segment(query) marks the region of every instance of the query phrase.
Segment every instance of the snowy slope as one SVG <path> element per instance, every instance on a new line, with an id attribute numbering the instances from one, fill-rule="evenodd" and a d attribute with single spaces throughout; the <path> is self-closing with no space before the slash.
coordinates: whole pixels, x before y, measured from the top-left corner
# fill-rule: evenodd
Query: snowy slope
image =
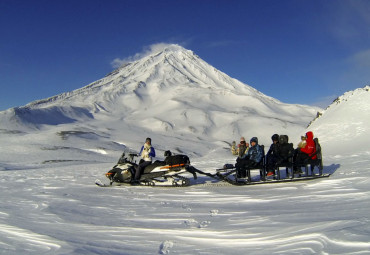
<path id="1" fill-rule="evenodd" d="M 366 152 L 370 142 L 370 91 L 370 86 L 366 86 L 366 87 L 347 92 L 343 95 L 337 98 L 326 110 L 322 112 L 322 116 L 316 119 L 308 128 L 313 130 L 316 135 L 321 138 L 321 142 L 327 145 L 329 150 L 334 150 L 341 154 L 351 154 L 354 150 L 360 152 L 362 148 L 366 148 Z M 331 130 L 330 135 L 324 136 L 327 130 Z M 340 144 L 339 149 L 337 146 L 338 141 Z"/>
<path id="2" fill-rule="evenodd" d="M 322 116 L 305 129 L 315 112 L 309 107 L 284 104 L 232 79 L 224 84 L 222 77 L 227 81 L 227 76 L 211 68 L 189 51 L 171 49 L 121 67 L 100 81 L 78 90 L 0 113 L 0 254 L 20 255 L 60 254 L 370 254 L 370 187 L 368 112 L 363 110 L 369 107 L 369 87 L 346 93 L 323 112 Z M 192 186 L 184 188 L 165 188 L 133 187 L 100 188 L 93 184 L 96 178 L 104 180 L 104 173 L 113 166 L 124 148 L 138 149 L 147 135 L 151 136 L 160 160 L 165 149 L 190 155 L 192 165 L 209 173 L 226 163 L 235 163 L 235 158 L 230 153 L 227 143 L 242 134 L 249 138 L 256 134 L 269 146 L 272 126 L 281 123 L 281 133 L 296 134 L 289 137 L 296 144 L 298 136 L 311 129 L 320 139 L 324 154 L 324 172 L 333 174 L 330 178 L 311 181 L 257 186 L 232 186 L 204 177 L 192 181 Z M 170 58 L 195 58 L 196 62 L 184 62 L 183 67 L 176 60 L 171 66 L 161 53 Z M 158 72 L 138 72 L 137 66 L 153 71 L 157 65 Z M 180 69 L 192 82 L 175 71 Z M 157 78 L 162 70 L 167 79 Z M 256 127 L 249 123 L 247 116 L 254 121 Z M 206 70 L 202 76 L 198 66 Z M 276 112 L 280 118 L 271 119 Z"/>

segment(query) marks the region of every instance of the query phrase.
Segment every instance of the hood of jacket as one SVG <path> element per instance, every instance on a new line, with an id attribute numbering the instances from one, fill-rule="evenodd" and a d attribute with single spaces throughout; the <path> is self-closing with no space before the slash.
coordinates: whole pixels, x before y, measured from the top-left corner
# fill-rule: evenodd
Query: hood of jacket
<path id="1" fill-rule="evenodd" d="M 255 142 L 257 145 L 258 143 L 258 138 L 257 137 L 253 137 L 250 139 L 250 143 Z"/>
<path id="2" fill-rule="evenodd" d="M 313 138 L 314 136 L 312 131 L 310 131 L 306 133 L 307 140 L 313 140 Z"/>

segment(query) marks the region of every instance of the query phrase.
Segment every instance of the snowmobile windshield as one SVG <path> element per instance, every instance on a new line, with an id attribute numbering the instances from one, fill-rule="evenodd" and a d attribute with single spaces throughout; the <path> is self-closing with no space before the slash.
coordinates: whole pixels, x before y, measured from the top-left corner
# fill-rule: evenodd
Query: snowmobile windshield
<path id="1" fill-rule="evenodd" d="M 131 149 L 127 147 L 124 148 L 126 149 L 124 149 L 122 154 L 118 162 L 122 164 L 122 163 L 129 162 L 133 162 L 134 160 L 134 156 L 135 158 L 138 154 L 138 153 Z"/>

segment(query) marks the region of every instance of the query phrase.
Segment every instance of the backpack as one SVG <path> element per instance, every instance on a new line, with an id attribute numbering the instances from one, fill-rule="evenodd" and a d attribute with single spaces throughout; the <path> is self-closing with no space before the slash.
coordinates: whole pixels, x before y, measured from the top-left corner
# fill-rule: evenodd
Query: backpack
<path id="1" fill-rule="evenodd" d="M 184 155 L 176 155 L 172 156 L 167 156 L 165 160 L 165 162 L 166 164 L 171 166 L 172 165 L 186 164 L 190 164 L 190 160 L 188 156 Z"/>
<path id="2" fill-rule="evenodd" d="M 314 138 L 313 140 L 314 140 L 316 151 L 316 156 L 318 160 L 321 160 L 322 159 L 321 146 L 319 142 L 318 138 Z"/>
<path id="3" fill-rule="evenodd" d="M 321 146 L 319 142 L 318 138 L 314 138 L 315 145 L 316 151 L 316 155 L 318 163 L 318 167 L 321 172 L 323 168 L 323 164 L 322 153 Z"/>

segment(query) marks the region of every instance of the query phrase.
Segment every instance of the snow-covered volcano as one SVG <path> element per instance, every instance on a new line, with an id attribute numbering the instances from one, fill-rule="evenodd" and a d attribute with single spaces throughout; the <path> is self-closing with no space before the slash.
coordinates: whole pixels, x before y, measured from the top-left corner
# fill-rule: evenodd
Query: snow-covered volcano
<path id="1" fill-rule="evenodd" d="M 191 51 L 176 45 L 172 45 L 159 52 L 154 53 L 141 59 L 125 64 L 103 78 L 89 85 L 71 92 L 65 93 L 43 100 L 33 102 L 23 107 L 13 108 L 0 113 L 0 117 L 3 127 L 10 129 L 16 127 L 23 130 L 24 126 L 35 128 L 40 128 L 46 125 L 56 125 L 72 123 L 74 127 L 90 125 L 96 127 L 104 127 L 109 129 L 112 135 L 124 129 L 133 129 L 149 136 L 162 135 L 169 137 L 180 137 L 186 135 L 199 139 L 229 141 L 237 139 L 241 136 L 251 137 L 258 136 L 264 141 L 269 142 L 269 137 L 274 133 L 281 133 L 292 134 L 292 130 L 296 130 L 304 127 L 313 119 L 319 109 L 309 106 L 285 104 L 272 97 L 267 96 L 253 88 L 230 77 L 208 64 Z"/>

